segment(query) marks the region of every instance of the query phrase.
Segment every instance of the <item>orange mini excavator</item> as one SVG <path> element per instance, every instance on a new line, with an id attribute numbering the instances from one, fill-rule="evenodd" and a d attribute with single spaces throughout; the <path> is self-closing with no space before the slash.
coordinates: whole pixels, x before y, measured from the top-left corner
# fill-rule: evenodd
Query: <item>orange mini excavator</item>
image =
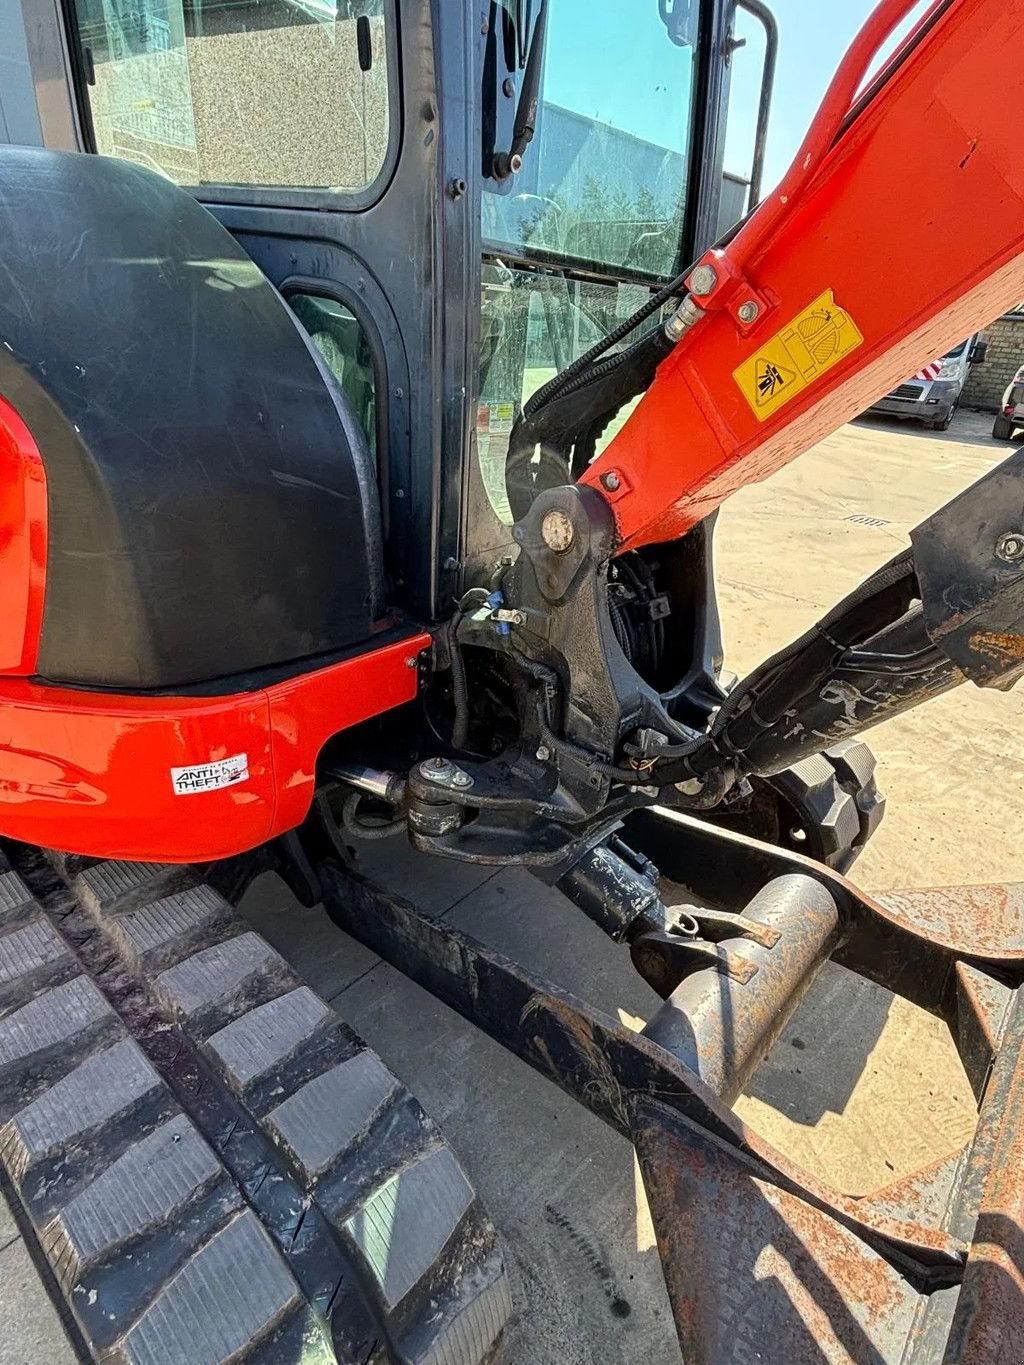
<path id="1" fill-rule="evenodd" d="M 863 730 L 957 685 L 1009 688 L 1024 671 L 1024 455 L 1016 452 L 914 530 L 910 544 L 793 643 L 732 686 L 724 676 L 711 556 L 716 510 L 734 491 L 775 471 L 1024 295 L 1024 0 L 881 0 L 842 62 L 787 175 L 759 196 L 778 34 L 760 0 L 481 0 L 68 2 L 47 12 L 3 0 L 25 32 L 0 109 L 13 145 L 0 146 L 0 1148 L 4 1185 L 80 1351 L 99 1361 L 386 1361 L 471 1365 L 493 1358 L 513 1303 L 500 1240 L 444 1138 L 386 1067 L 235 912 L 243 890 L 264 869 L 570 1093 L 637 1147 L 684 1360 L 1009 1365 L 1024 1353 L 1024 893 L 1016 886 L 869 898 L 843 877 L 883 814 Z M 825 961 L 833 959 L 947 1020 L 979 1103 L 978 1131 L 963 1154 L 867 1198 L 850 1198 L 801 1170 L 746 1127 L 730 1109 Z M 527 867 L 620 943 L 663 1001 L 639 1034 L 360 875 L 352 844 L 401 829 L 427 859 Z M 741 92 L 738 23 L 765 32 L 750 184 L 722 174 L 726 113 Z M 927 128 L 928 174 L 906 169 Z"/>

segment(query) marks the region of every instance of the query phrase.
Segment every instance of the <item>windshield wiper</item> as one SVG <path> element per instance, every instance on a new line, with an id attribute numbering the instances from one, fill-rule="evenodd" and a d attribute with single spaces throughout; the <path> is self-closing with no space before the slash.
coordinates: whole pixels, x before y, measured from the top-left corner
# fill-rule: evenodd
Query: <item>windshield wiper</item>
<path id="1" fill-rule="evenodd" d="M 524 76 L 516 111 L 511 148 L 508 152 L 497 152 L 493 159 L 493 174 L 495 179 L 503 180 L 518 172 L 522 166 L 523 154 L 534 136 L 539 106 L 547 23 L 548 0 L 541 0 L 526 59 Z"/>

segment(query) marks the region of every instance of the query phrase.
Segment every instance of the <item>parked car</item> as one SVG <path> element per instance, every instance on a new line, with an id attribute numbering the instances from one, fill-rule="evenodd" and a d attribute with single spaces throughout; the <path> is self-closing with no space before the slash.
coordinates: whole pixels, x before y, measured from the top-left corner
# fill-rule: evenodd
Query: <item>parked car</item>
<path id="1" fill-rule="evenodd" d="M 975 333 L 941 358 L 931 363 L 874 404 L 867 410 L 892 416 L 922 420 L 937 430 L 946 430 L 950 426 L 972 366 L 984 362 L 987 348 L 979 333 Z"/>
<path id="2" fill-rule="evenodd" d="M 993 426 L 993 437 L 1000 440 L 1008 440 L 1012 438 L 1016 429 L 1024 426 L 1024 364 L 1017 371 L 1004 393 L 1000 413 L 995 419 Z"/>

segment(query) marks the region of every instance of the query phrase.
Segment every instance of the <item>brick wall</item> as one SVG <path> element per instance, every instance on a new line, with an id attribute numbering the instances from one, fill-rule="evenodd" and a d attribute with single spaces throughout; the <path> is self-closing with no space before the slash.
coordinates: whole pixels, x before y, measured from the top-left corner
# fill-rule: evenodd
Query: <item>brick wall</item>
<path id="1" fill-rule="evenodd" d="M 972 367 L 961 401 L 968 406 L 995 412 L 1000 405 L 1004 391 L 1018 368 L 1024 364 L 1024 313 L 999 318 L 984 330 L 988 345 L 986 363 Z"/>

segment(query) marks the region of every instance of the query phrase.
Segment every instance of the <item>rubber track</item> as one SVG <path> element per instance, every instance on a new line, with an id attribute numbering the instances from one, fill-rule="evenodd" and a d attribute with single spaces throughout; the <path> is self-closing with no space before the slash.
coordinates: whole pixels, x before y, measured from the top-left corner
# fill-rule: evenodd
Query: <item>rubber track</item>
<path id="1" fill-rule="evenodd" d="M 807 843 L 792 845 L 838 871 L 845 872 L 850 868 L 878 827 L 884 815 L 885 801 L 877 788 L 875 779 L 876 759 L 868 745 L 859 741 L 844 741 L 819 754 L 811 755 L 768 779 L 768 783 L 791 804 L 804 831 Z"/>
<path id="2" fill-rule="evenodd" d="M 92 1358 L 143 1365 L 214 1362 L 407 1362 L 417 1365 L 474 1365 L 491 1358 L 512 1305 L 497 1238 L 455 1156 L 417 1102 L 356 1035 L 194 869 L 73 859 L 11 844 L 0 855 L 0 1163 Z"/>

